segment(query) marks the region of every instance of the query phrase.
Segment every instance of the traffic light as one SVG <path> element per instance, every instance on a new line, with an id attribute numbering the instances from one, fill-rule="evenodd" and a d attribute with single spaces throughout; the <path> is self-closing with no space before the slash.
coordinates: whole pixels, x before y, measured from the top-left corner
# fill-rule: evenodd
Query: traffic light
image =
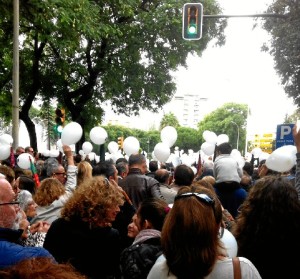
<path id="1" fill-rule="evenodd" d="M 63 126 L 65 121 L 65 111 L 62 107 L 62 109 L 58 108 L 55 110 L 56 118 L 55 116 L 55 121 L 58 127 L 59 126 Z"/>
<path id="2" fill-rule="evenodd" d="M 203 9 L 203 5 L 200 3 L 185 3 L 183 7 L 183 18 L 182 33 L 183 39 L 188 40 L 199 40 L 202 36 L 202 27 Z"/>
<path id="3" fill-rule="evenodd" d="M 118 145 L 120 149 L 123 149 L 123 137 L 118 137 Z"/>

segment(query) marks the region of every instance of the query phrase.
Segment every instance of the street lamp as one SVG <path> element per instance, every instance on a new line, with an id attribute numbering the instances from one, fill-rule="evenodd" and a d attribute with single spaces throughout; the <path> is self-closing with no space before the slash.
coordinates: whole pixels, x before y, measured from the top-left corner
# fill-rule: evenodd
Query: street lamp
<path id="1" fill-rule="evenodd" d="M 236 125 L 237 129 L 238 129 L 237 136 L 237 142 L 236 147 L 237 145 L 237 149 L 238 151 L 239 139 L 239 128 L 238 124 L 233 121 L 230 122 L 235 125 Z"/>

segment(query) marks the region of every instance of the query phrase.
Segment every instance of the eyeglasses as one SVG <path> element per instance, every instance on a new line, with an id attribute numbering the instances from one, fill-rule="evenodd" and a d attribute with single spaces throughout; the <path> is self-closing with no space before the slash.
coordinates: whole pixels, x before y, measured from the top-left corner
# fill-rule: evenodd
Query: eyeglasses
<path id="1" fill-rule="evenodd" d="M 64 172 L 60 172 L 62 173 L 53 173 L 53 175 L 61 175 L 66 176 L 66 173 Z"/>
<path id="2" fill-rule="evenodd" d="M 0 207 L 2 205 L 19 205 L 20 203 L 16 201 L 11 201 L 13 202 L 0 203 Z"/>
<path id="3" fill-rule="evenodd" d="M 177 200 L 183 198 L 194 196 L 200 201 L 204 202 L 209 205 L 214 205 L 215 201 L 210 197 L 208 195 L 199 193 L 191 192 L 186 192 L 188 193 L 179 194 L 181 195 L 176 195 L 174 200 L 176 201 Z"/>

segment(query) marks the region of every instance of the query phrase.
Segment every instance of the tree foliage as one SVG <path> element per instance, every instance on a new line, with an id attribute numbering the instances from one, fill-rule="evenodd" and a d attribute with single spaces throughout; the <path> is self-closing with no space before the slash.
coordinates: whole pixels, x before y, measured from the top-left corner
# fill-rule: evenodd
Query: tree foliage
<path id="1" fill-rule="evenodd" d="M 165 114 L 162 118 L 160 124 L 160 128 L 158 129 L 162 130 L 162 129 L 167 126 L 171 126 L 175 128 L 175 129 L 179 127 L 180 125 L 178 120 L 176 116 L 171 112 L 172 113 Z"/>
<path id="2" fill-rule="evenodd" d="M 176 0 L 162 1 L 100 1 L 78 0 L 32 0 L 30 1 L 20 1 L 20 33 L 22 40 L 20 47 L 20 117 L 25 123 L 29 132 L 31 145 L 36 148 L 36 143 L 34 126 L 29 116 L 29 110 L 35 100 L 57 100 L 59 105 L 65 107 L 73 121 L 78 122 L 84 128 L 93 126 L 101 121 L 104 102 L 109 100 L 114 111 L 127 114 L 137 114 L 140 109 L 147 109 L 155 112 L 168 102 L 177 88 L 170 72 L 180 66 L 186 66 L 186 58 L 189 53 L 201 54 L 212 39 L 216 39 L 217 43 L 222 44 L 224 40 L 223 30 L 227 22 L 223 19 L 205 19 L 203 26 L 203 36 L 200 41 L 192 42 L 183 40 L 181 36 L 182 7 L 185 2 Z M 1 50 L 0 66 L 3 72 L 0 76 L 0 95 L 8 94 L 12 87 L 12 29 L 13 15 L 12 1 L 1 0 L 0 36 Z M 220 7 L 215 0 L 207 0 L 203 2 L 206 14 L 220 14 Z M 85 141 L 84 135 L 80 143 Z"/>
<path id="3" fill-rule="evenodd" d="M 247 118 L 247 114 L 248 106 L 244 104 L 226 103 L 221 107 L 215 110 L 209 114 L 205 116 L 203 120 L 198 123 L 198 130 L 203 142 L 205 141 L 202 136 L 204 131 L 206 130 L 214 132 L 216 135 L 225 134 L 229 137 L 229 141 L 233 147 L 233 148 L 237 148 L 237 137 L 239 131 L 239 151 L 243 151 L 245 148 L 246 132 Z"/>
<path id="4" fill-rule="evenodd" d="M 269 32 L 271 36 L 271 41 L 265 44 L 263 49 L 268 52 L 273 56 L 275 63 L 275 68 L 280 76 L 282 85 L 283 85 L 286 93 L 289 97 L 293 98 L 296 105 L 300 106 L 300 55 L 299 57 L 300 49 L 300 32 L 299 34 L 300 26 L 300 1 L 284 0 L 275 0 L 268 8 L 267 13 L 279 14 L 286 17 L 270 17 L 264 19 L 263 28 Z"/>

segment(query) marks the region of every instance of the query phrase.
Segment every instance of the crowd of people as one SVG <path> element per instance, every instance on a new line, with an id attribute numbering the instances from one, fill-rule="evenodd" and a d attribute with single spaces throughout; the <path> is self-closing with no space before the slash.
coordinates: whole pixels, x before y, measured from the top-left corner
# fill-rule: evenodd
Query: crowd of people
<path id="1" fill-rule="evenodd" d="M 300 259 L 298 255 L 300 228 L 300 134 L 294 126 L 293 133 L 296 149 L 295 175 L 292 179 L 283 174 L 268 169 L 263 161 L 256 167 L 250 162 L 246 162 L 242 169 L 231 154 L 232 148 L 229 143 L 223 143 L 215 147 L 215 154 L 200 165 L 196 174 L 191 166 L 180 164 L 174 167 L 152 159 L 149 164 L 143 154 L 135 154 L 113 161 L 92 162 L 87 157 L 79 159 L 66 144 L 62 147 L 63 153 L 59 158 L 43 158 L 35 161 L 39 182 L 34 179 L 32 171 L 9 164 L 9 159 L 0 163 L 0 278 L 76 278 L 133 279 L 182 278 L 197 279 L 237 278 L 250 279 L 298 278 L 297 264 Z M 35 151 L 30 147 L 15 149 L 15 158 L 26 152 L 33 155 Z"/>

